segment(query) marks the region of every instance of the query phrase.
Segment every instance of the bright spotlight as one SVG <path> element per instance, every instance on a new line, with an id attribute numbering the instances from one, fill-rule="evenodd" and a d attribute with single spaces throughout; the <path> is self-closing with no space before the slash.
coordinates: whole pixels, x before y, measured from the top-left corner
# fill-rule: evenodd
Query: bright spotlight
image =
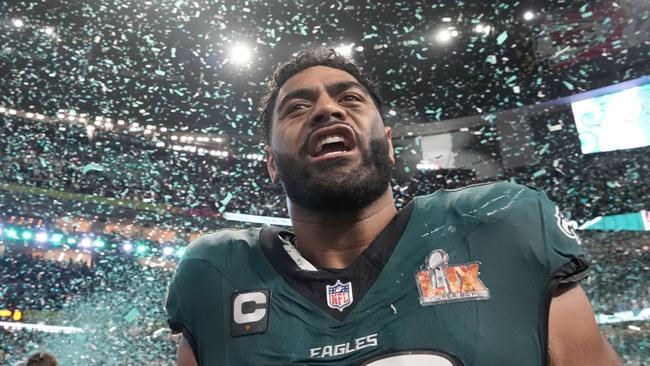
<path id="1" fill-rule="evenodd" d="M 524 20 L 529 21 L 533 19 L 534 19 L 535 16 L 533 12 L 531 11 L 526 11 L 523 16 Z"/>
<path id="2" fill-rule="evenodd" d="M 54 34 L 54 28 L 51 26 L 47 26 L 42 29 L 42 30 L 46 35 L 50 36 Z"/>
<path id="3" fill-rule="evenodd" d="M 477 24 L 474 29 L 475 32 L 478 33 L 482 33 L 484 30 L 484 26 L 481 24 Z"/>
<path id="4" fill-rule="evenodd" d="M 174 253 L 174 249 L 171 247 L 164 247 L 162 251 L 162 252 L 164 256 L 168 256 Z"/>
<path id="5" fill-rule="evenodd" d="M 6 236 L 9 238 L 14 239 L 18 239 L 18 234 L 16 230 L 12 228 L 11 228 L 7 230 L 6 231 Z"/>
<path id="6" fill-rule="evenodd" d="M 79 245 L 84 248 L 88 248 L 92 246 L 92 240 L 90 238 L 86 237 L 82 239 Z"/>
<path id="7" fill-rule="evenodd" d="M 438 31 L 438 32 L 435 37 L 438 42 L 442 43 L 446 43 L 450 41 L 452 37 L 450 30 L 446 29 L 445 29 Z"/>
<path id="8" fill-rule="evenodd" d="M 354 44 L 348 44 L 346 45 L 339 45 L 341 46 L 335 48 L 335 51 L 339 54 L 345 57 L 351 57 Z"/>
<path id="9" fill-rule="evenodd" d="M 12 20 L 12 23 L 14 26 L 19 28 L 24 26 L 24 21 L 18 18 L 17 18 Z"/>
<path id="10" fill-rule="evenodd" d="M 123 252 L 124 251 L 128 253 L 132 251 L 133 250 L 133 246 L 132 244 L 127 242 L 122 245 Z"/>
<path id="11" fill-rule="evenodd" d="M 244 44 L 236 44 L 231 48 L 230 53 L 230 58 L 231 62 L 238 64 L 246 64 L 250 62 L 252 57 L 252 53 L 251 48 Z"/>
<path id="12" fill-rule="evenodd" d="M 60 243 L 62 241 L 63 237 L 61 234 L 57 233 L 54 233 L 50 238 L 51 242 L 56 245 Z"/>
<path id="13" fill-rule="evenodd" d="M 45 232 L 40 232 L 36 234 L 35 240 L 40 243 L 43 243 L 47 241 L 48 239 L 48 234 Z"/>

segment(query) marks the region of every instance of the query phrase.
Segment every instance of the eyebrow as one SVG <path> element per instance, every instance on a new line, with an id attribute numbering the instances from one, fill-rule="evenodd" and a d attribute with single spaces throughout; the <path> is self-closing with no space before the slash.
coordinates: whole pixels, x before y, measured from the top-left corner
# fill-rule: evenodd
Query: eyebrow
<path id="1" fill-rule="evenodd" d="M 277 109 L 279 112 L 282 108 L 289 100 L 298 98 L 302 99 L 313 100 L 317 98 L 318 94 L 318 90 L 314 88 L 302 88 L 293 91 L 284 96 L 278 105 Z M 325 88 L 329 95 L 335 95 L 340 93 L 345 90 L 353 88 L 357 88 L 363 91 L 367 94 L 370 94 L 365 87 L 361 84 L 355 81 L 343 81 L 326 85 Z"/>

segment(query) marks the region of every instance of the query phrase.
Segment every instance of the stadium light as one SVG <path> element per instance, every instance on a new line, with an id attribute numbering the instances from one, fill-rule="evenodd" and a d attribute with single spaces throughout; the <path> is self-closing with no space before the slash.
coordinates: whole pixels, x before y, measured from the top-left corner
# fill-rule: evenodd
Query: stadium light
<path id="1" fill-rule="evenodd" d="M 36 234 L 36 236 L 35 240 L 40 243 L 43 243 L 47 241 L 48 239 L 48 234 L 45 232 L 40 232 Z"/>
<path id="2" fill-rule="evenodd" d="M 171 247 L 164 247 L 162 250 L 162 252 L 164 256 L 168 256 L 174 253 L 174 249 Z"/>
<path id="3" fill-rule="evenodd" d="M 92 240 L 90 238 L 86 237 L 85 237 L 81 240 L 80 245 L 80 246 L 84 248 L 88 248 L 92 246 Z"/>
<path id="4" fill-rule="evenodd" d="M 136 251 L 138 254 L 142 254 L 146 252 L 147 251 L 147 247 L 145 245 L 141 244 L 136 247 Z"/>
<path id="5" fill-rule="evenodd" d="M 53 35 L 54 33 L 54 28 L 51 26 L 46 26 L 42 28 L 43 33 L 44 33 L 49 36 Z"/>
<path id="6" fill-rule="evenodd" d="M 12 23 L 15 27 L 20 28 L 24 26 L 24 21 L 22 19 L 16 18 L 12 20 Z"/>
<path id="7" fill-rule="evenodd" d="M 348 44 L 344 44 L 339 46 L 335 48 L 335 51 L 339 54 L 347 58 L 351 57 L 354 45 L 355 44 L 352 43 Z"/>
<path id="8" fill-rule="evenodd" d="M 6 236 L 11 239 L 18 239 L 18 235 L 16 229 L 12 228 L 6 230 Z"/>
<path id="9" fill-rule="evenodd" d="M 60 244 L 61 241 L 63 237 L 61 234 L 56 233 L 51 235 L 50 240 L 52 243 L 52 244 L 56 245 Z"/>
<path id="10" fill-rule="evenodd" d="M 22 238 L 25 240 L 28 240 L 32 238 L 33 236 L 32 232 L 28 230 L 24 230 L 22 234 Z"/>
<path id="11" fill-rule="evenodd" d="M 20 322 L 10 322 L 0 321 L 0 327 L 7 329 L 23 329 L 53 333 L 64 333 L 68 334 L 75 333 L 82 333 L 84 329 L 73 327 L 59 326 L 40 324 L 24 323 Z"/>
<path id="12" fill-rule="evenodd" d="M 524 20 L 529 21 L 533 19 L 534 19 L 535 16 L 533 12 L 531 11 L 526 11 L 523 15 Z"/>
<path id="13" fill-rule="evenodd" d="M 447 43 L 451 40 L 452 36 L 451 30 L 447 29 L 443 29 L 438 31 L 435 37 L 438 42 L 441 43 Z"/>
<path id="14" fill-rule="evenodd" d="M 229 57 L 230 55 L 230 61 L 236 64 L 244 65 L 250 62 L 252 57 L 252 51 L 249 46 L 242 43 L 238 43 L 233 46 L 230 50 Z"/>
<path id="15" fill-rule="evenodd" d="M 67 244 L 72 245 L 76 244 L 76 242 L 77 242 L 75 238 L 71 237 L 67 239 Z"/>
<path id="16" fill-rule="evenodd" d="M 132 251 L 133 250 L 133 246 L 132 244 L 127 242 L 122 245 L 123 252 L 124 251 L 128 253 Z"/>

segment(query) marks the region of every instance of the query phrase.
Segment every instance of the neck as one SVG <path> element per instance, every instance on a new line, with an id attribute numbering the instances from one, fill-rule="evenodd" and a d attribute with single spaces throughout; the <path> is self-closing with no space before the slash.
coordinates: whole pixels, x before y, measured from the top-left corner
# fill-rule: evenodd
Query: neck
<path id="1" fill-rule="evenodd" d="M 383 195 L 367 207 L 356 211 L 344 212 L 323 212 L 307 209 L 289 200 L 289 211 L 296 239 L 296 245 L 301 254 L 315 266 L 329 268 L 346 268 L 365 250 L 394 217 L 397 212 L 389 186 Z"/>

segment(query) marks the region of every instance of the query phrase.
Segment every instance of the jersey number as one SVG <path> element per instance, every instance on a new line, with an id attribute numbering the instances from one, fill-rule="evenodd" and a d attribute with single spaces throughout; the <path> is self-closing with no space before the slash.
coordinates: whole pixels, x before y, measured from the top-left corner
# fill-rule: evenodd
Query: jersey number
<path id="1" fill-rule="evenodd" d="M 380 356 L 364 363 L 363 366 L 461 366 L 462 364 L 451 356 L 439 352 L 429 351 L 405 351 L 407 352 L 402 352 L 385 355 Z"/>

